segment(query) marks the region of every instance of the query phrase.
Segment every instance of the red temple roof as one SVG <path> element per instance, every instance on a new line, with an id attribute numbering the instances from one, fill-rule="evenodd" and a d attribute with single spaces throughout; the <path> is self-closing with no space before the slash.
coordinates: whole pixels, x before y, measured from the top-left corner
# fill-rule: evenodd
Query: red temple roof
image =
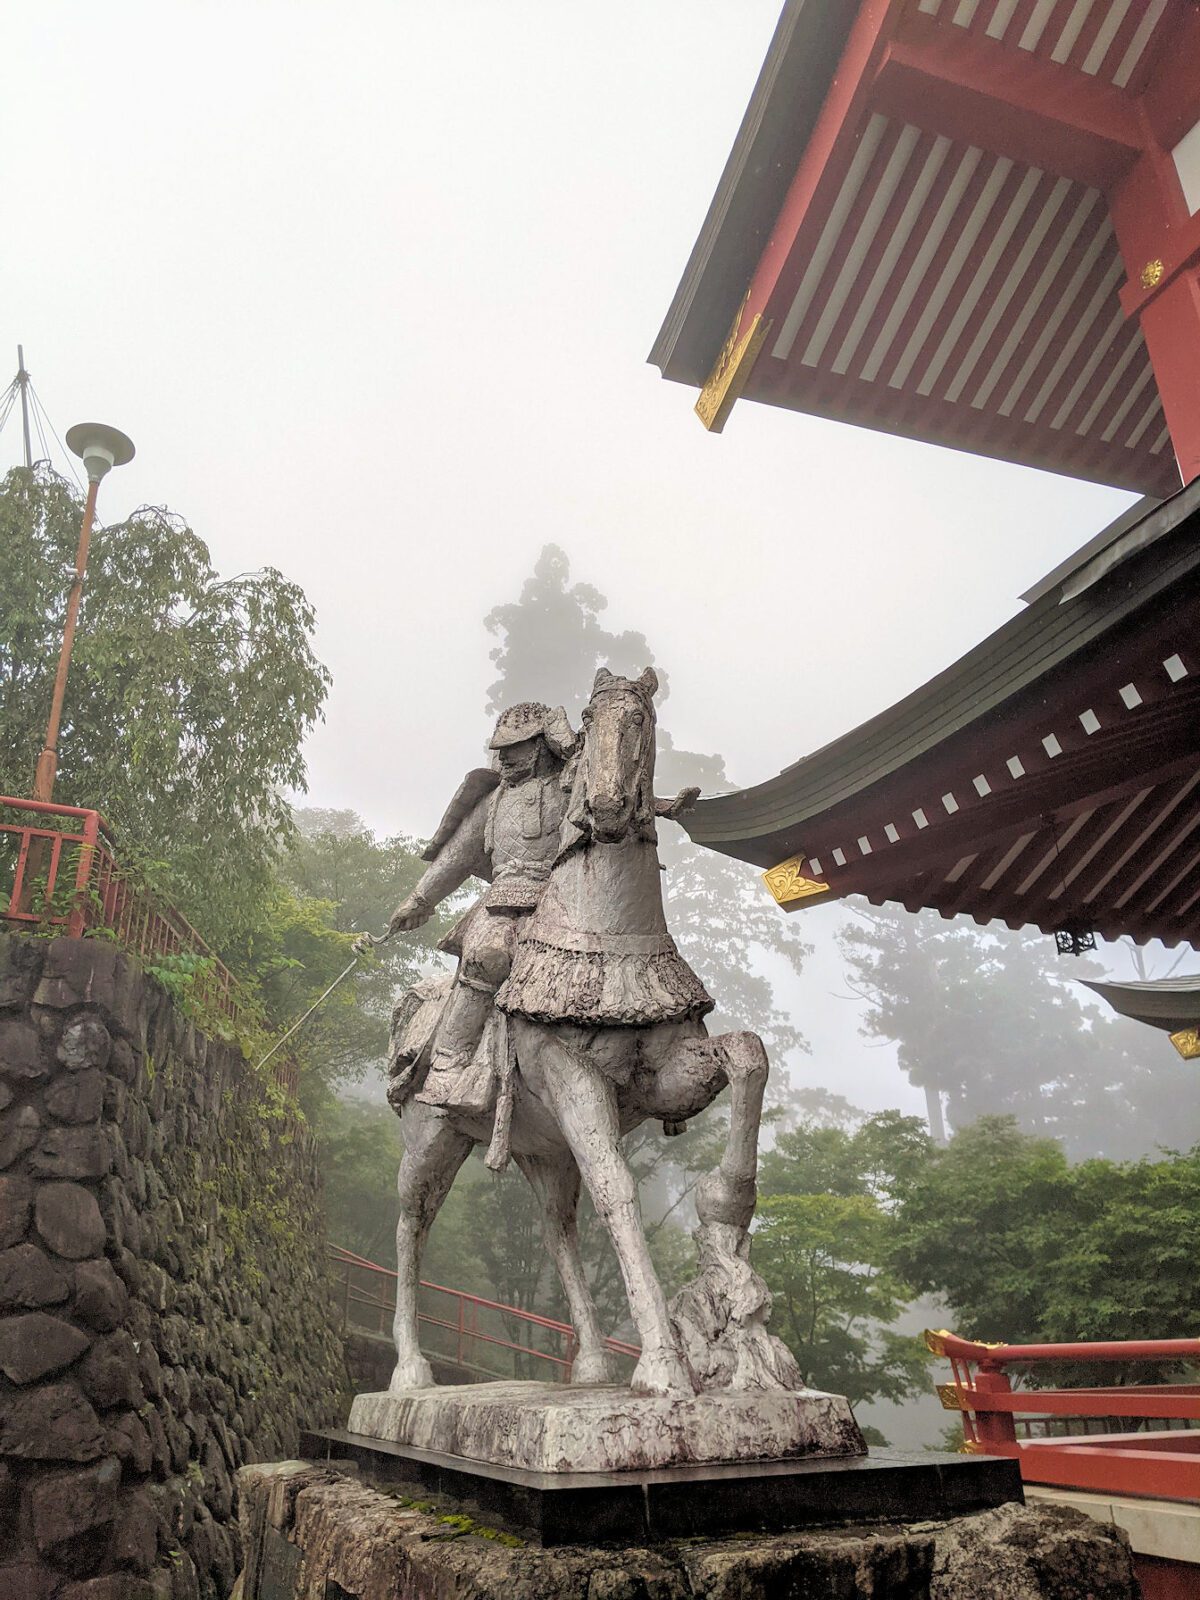
<path id="1" fill-rule="evenodd" d="M 717 193 L 651 357 L 668 378 L 703 388 L 700 415 L 718 430 L 738 396 L 1165 497 L 1180 484 L 1171 435 L 1143 329 L 1142 302 L 1190 261 L 1200 237 L 1179 196 L 1163 259 L 1145 263 L 1140 287 L 1117 242 L 1136 250 L 1140 163 L 1161 157 L 1200 114 L 1200 16 L 1188 0 L 789 0 Z"/>

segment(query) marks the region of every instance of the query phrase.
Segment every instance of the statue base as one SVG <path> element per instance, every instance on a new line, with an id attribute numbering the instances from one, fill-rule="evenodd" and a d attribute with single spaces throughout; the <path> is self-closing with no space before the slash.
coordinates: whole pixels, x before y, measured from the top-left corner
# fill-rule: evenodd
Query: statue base
<path id="1" fill-rule="evenodd" d="M 845 1398 L 813 1390 L 715 1391 L 692 1396 L 648 1396 L 616 1385 L 579 1386 L 511 1381 L 415 1389 L 405 1394 L 361 1394 L 354 1399 L 348 1424 L 350 1433 L 446 1456 L 540 1473 L 611 1473 L 673 1466 L 862 1457 L 867 1449 Z"/>

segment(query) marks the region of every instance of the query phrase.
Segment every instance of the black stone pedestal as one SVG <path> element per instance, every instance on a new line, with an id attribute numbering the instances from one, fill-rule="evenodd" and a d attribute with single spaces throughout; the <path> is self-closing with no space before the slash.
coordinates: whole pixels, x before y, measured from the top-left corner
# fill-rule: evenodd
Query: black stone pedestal
<path id="1" fill-rule="evenodd" d="M 876 1450 L 866 1457 L 675 1467 L 613 1473 L 540 1473 L 421 1450 L 339 1430 L 313 1431 L 301 1434 L 301 1454 L 308 1460 L 349 1459 L 375 1480 L 453 1499 L 478 1519 L 503 1526 L 545 1546 L 572 1544 L 639 1544 L 738 1533 L 766 1533 L 850 1523 L 905 1523 L 954 1517 L 1023 1500 L 1018 1463 L 1008 1459 L 946 1453 Z"/>

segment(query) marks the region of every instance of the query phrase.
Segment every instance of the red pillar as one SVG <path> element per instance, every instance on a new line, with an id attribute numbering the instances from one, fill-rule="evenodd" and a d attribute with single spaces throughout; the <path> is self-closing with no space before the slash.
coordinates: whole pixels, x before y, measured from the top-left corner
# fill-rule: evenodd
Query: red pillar
<path id="1" fill-rule="evenodd" d="M 1139 317 L 1181 476 L 1185 485 L 1200 476 L 1200 215 L 1190 216 L 1171 153 L 1156 141 L 1148 128 L 1149 148 L 1110 194 L 1111 215 L 1129 280 L 1120 296 L 1127 315 Z"/>

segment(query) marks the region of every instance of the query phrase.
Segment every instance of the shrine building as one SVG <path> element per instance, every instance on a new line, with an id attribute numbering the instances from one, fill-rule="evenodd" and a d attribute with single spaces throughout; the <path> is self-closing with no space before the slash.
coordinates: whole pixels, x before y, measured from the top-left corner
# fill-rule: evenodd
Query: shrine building
<path id="1" fill-rule="evenodd" d="M 685 824 L 695 841 L 761 867 L 772 894 L 789 911 L 849 895 L 1046 930 L 1074 949 L 1097 935 L 1200 945 L 1200 10 L 1185 0 L 788 0 L 715 197 L 650 358 L 668 378 L 696 388 L 702 424 L 719 433 L 735 404 L 758 401 L 1132 490 L 1144 498 L 1026 595 L 1024 610 L 936 678 L 882 714 L 754 788 L 703 800 Z"/>

